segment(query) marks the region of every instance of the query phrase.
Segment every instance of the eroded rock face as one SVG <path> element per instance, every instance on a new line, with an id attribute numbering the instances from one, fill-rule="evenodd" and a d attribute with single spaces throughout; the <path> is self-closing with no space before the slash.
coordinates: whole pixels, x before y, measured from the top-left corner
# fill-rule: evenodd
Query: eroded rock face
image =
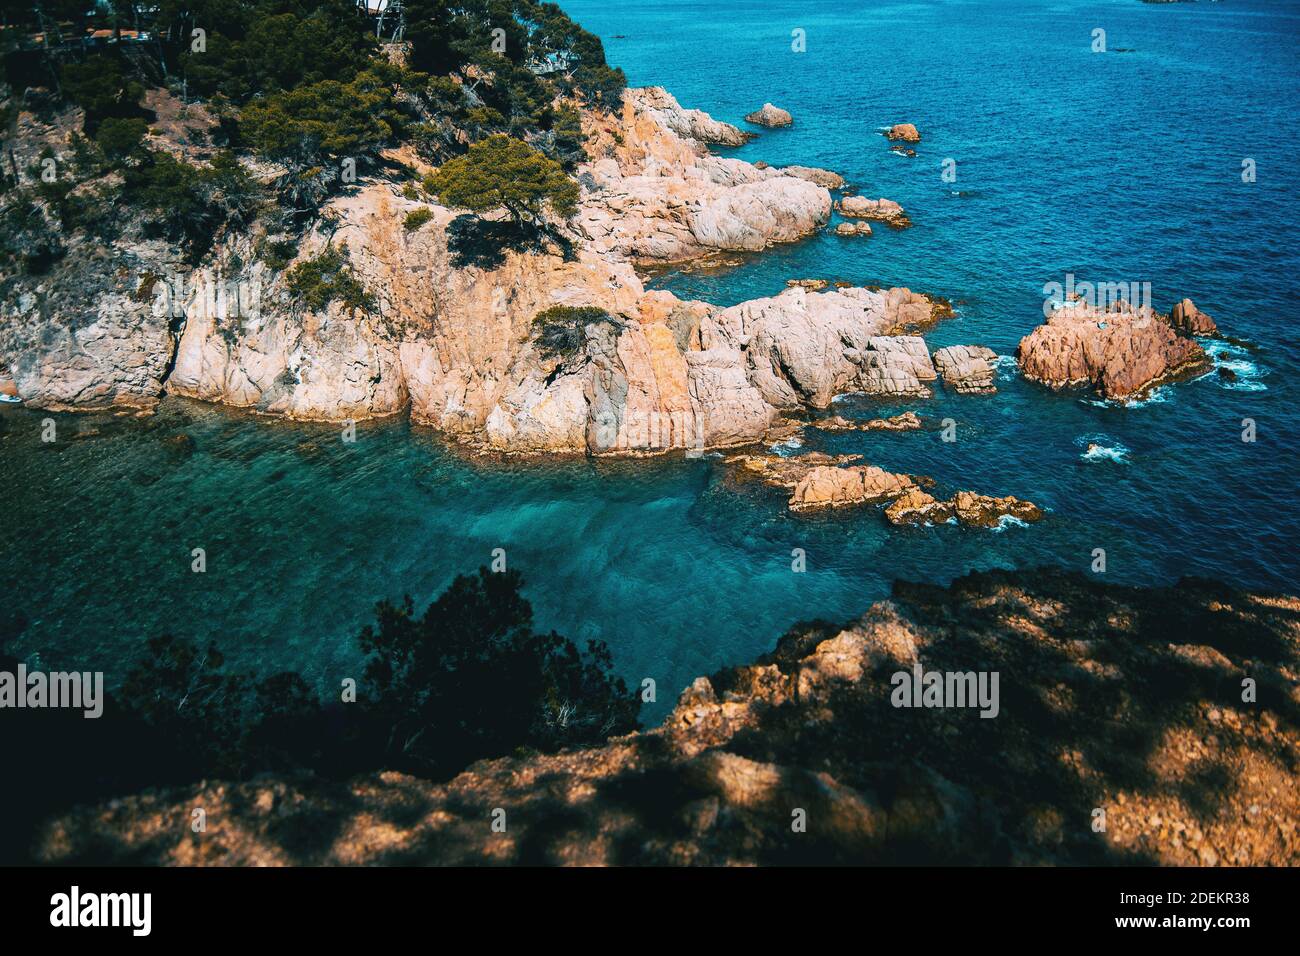
<path id="1" fill-rule="evenodd" d="M 935 378 L 925 343 L 918 337 L 893 337 L 886 334 L 900 321 L 899 309 L 910 306 L 929 315 L 929 301 L 902 290 L 874 291 L 856 287 L 814 293 L 795 286 L 774 297 L 752 300 L 720 311 L 701 324 L 701 337 L 705 346 L 744 349 L 748 378 L 774 408 L 786 408 L 803 403 L 825 408 L 840 391 L 862 390 L 882 394 L 925 394 L 917 377 Z M 884 384 L 892 382 L 901 383 L 892 391 Z"/>
<path id="2" fill-rule="evenodd" d="M 1199 336 L 1218 336 L 1218 329 L 1216 323 L 1207 313 L 1201 312 L 1190 298 L 1185 298 L 1173 306 L 1170 316 L 1170 323 L 1176 330 L 1185 334 Z"/>
<path id="3" fill-rule="evenodd" d="M 898 397 L 927 397 L 933 393 L 925 383 L 934 381 L 937 376 L 924 340 L 919 336 L 872 336 L 860 356 L 863 363 L 859 383 L 861 390 L 868 394 Z"/>
<path id="4" fill-rule="evenodd" d="M 168 372 L 173 348 L 169 314 L 155 306 L 151 293 L 141 290 L 143 276 L 169 268 L 167 247 L 160 243 L 146 243 L 132 249 L 95 247 L 92 243 L 78 242 L 39 280 L 16 288 L 0 308 L 0 353 L 6 357 L 17 392 L 30 406 L 54 410 L 93 409 L 111 407 L 149 408 L 156 404 Z"/>
<path id="5" fill-rule="evenodd" d="M 760 109 L 745 116 L 745 121 L 751 123 L 771 128 L 778 127 L 784 127 L 792 125 L 793 119 L 789 112 L 779 108 L 770 103 L 765 103 Z"/>
<path id="6" fill-rule="evenodd" d="M 1099 310 L 1086 305 L 1056 309 L 1048 320 L 1020 341 L 1016 356 L 1026 378 L 1057 388 L 1074 385 L 1092 385 L 1103 397 L 1120 399 L 1139 394 L 1155 385 L 1209 365 L 1202 347 L 1177 332 L 1148 308 L 1134 311 L 1122 303 L 1110 310 Z"/>
<path id="7" fill-rule="evenodd" d="M 1078 574 L 1000 571 L 968 575 L 946 587 L 897 583 L 892 596 L 845 626 L 809 625 L 789 631 L 758 661 L 695 680 L 662 726 L 582 750 L 480 761 L 444 784 L 395 773 L 372 773 L 341 782 L 315 777 L 264 776 L 245 783 L 207 781 L 65 811 L 42 825 L 33 843 L 33 862 L 52 864 L 272 865 L 505 864 L 729 865 L 766 863 L 1076 865 L 1294 865 L 1300 862 L 1300 792 L 1294 785 L 1300 598 L 1250 593 L 1200 580 L 1154 590 L 1101 585 Z M 983 719 L 977 707 L 909 708 L 892 706 L 895 674 L 923 671 L 1000 673 L 1000 708 L 996 719 Z M 1215 799 L 1170 781 L 1192 780 L 1207 767 L 1216 768 Z M 507 833 L 492 833 L 484 822 L 494 807 L 512 807 Z M 1239 685 L 1246 674 L 1260 682 L 1259 704 L 1242 706 Z M 187 826 L 193 806 L 207 808 L 208 832 L 197 840 Z M 1095 833 L 1087 824 L 1092 807 L 1107 807 L 1106 831 Z M 807 832 L 791 832 L 790 807 L 807 809 Z M 1133 751 L 1134 733 L 1151 746 Z"/>
<path id="8" fill-rule="evenodd" d="M 842 189 L 845 185 L 845 181 L 840 174 L 828 170 L 812 167 L 794 165 L 779 168 L 779 172 L 787 175 L 806 180 L 827 189 Z"/>
<path id="9" fill-rule="evenodd" d="M 892 126 L 886 133 L 886 138 L 893 141 L 899 141 L 911 143 L 915 143 L 920 141 L 921 137 L 915 125 L 910 123 L 900 123 Z"/>
<path id="10" fill-rule="evenodd" d="M 754 137 L 731 124 L 716 120 L 702 110 L 682 108 L 674 96 L 662 87 L 647 87 L 632 91 L 637 97 L 638 109 L 647 114 L 656 122 L 684 139 L 733 147 L 742 145 Z"/>
<path id="11" fill-rule="evenodd" d="M 881 221 L 895 228 L 906 228 L 912 224 L 900 204 L 888 199 L 872 199 L 861 196 L 844 196 L 835 205 L 835 210 L 845 217 L 868 219 Z"/>
<path id="12" fill-rule="evenodd" d="M 917 486 L 911 476 L 891 473 L 872 465 L 850 465 L 843 467 L 819 466 L 811 468 L 792 490 L 788 507 L 793 511 L 805 511 L 880 503 L 901 496 Z"/>
<path id="13" fill-rule="evenodd" d="M 979 346 L 951 346 L 935 351 L 933 361 L 946 386 L 960 393 L 988 394 L 995 392 L 995 363 L 998 355 L 990 349 Z"/>

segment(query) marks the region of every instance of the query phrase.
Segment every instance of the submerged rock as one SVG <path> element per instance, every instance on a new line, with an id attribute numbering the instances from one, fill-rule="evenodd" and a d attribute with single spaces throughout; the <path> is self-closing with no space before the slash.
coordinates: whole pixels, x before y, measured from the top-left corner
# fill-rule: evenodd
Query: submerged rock
<path id="1" fill-rule="evenodd" d="M 872 229 L 869 223 L 862 221 L 856 222 L 841 222 L 836 225 L 834 229 L 835 234 L 841 236 L 868 236 L 872 235 Z"/>
<path id="2" fill-rule="evenodd" d="M 984 528 L 997 527 L 1003 518 L 1010 517 L 1026 522 L 1036 522 L 1044 516 L 1042 510 L 1033 503 L 1012 497 L 998 498 L 960 490 L 948 501 L 940 501 L 920 490 L 913 490 L 884 509 L 887 520 L 894 525 L 929 525 L 946 523 L 953 520 L 964 526 Z"/>
<path id="3" fill-rule="evenodd" d="M 880 418 L 863 421 L 855 421 L 836 416 L 817 420 L 811 424 L 818 429 L 837 431 L 900 431 L 919 430 L 923 424 L 921 418 L 913 412 L 909 411 L 889 418 Z"/>

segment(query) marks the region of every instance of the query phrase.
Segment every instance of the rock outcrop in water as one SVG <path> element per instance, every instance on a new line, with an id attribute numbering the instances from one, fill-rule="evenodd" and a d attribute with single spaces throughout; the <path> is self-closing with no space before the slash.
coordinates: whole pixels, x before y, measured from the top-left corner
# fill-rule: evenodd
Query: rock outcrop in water
<path id="1" fill-rule="evenodd" d="M 836 203 L 835 208 L 842 216 L 882 221 L 895 228 L 906 228 L 912 224 L 899 203 L 886 199 L 871 199 L 861 196 L 845 196 Z"/>
<path id="2" fill-rule="evenodd" d="M 890 504 L 885 510 L 885 517 L 893 525 L 934 525 L 953 521 L 967 527 L 990 528 L 998 527 L 1004 518 L 1013 518 L 1022 522 L 1036 522 L 1044 516 L 1042 510 L 1032 503 L 1011 496 L 999 498 L 960 490 L 950 500 L 940 501 L 920 489 L 910 491 Z"/>
<path id="3" fill-rule="evenodd" d="M 920 141 L 921 137 L 915 125 L 910 123 L 900 123 L 892 126 L 886 133 L 886 138 L 892 141 L 900 141 L 910 143 L 915 143 Z"/>
<path id="4" fill-rule="evenodd" d="M 771 128 L 786 127 L 792 125 L 793 119 L 790 113 L 770 103 L 765 103 L 760 109 L 745 116 L 746 122 Z"/>
<path id="5" fill-rule="evenodd" d="M 1293 785 L 1300 744 L 1300 598 L 1251 593 L 1196 579 L 1156 590 L 1102 585 L 1075 573 L 998 571 L 970 575 L 945 588 L 899 582 L 891 597 L 844 627 L 816 623 L 796 626 L 756 663 L 695 680 L 662 726 L 584 750 L 482 761 L 444 784 L 385 772 L 342 781 L 270 775 L 240 784 L 215 781 L 134 795 L 61 814 L 43 826 L 32 851 L 38 863 L 221 865 L 535 864 L 714 865 L 740 864 L 1289 865 L 1300 863 L 1300 790 Z M 972 692 L 966 706 L 895 707 L 898 689 L 917 673 L 998 678 L 996 705 Z M 509 829 L 495 834 L 489 824 L 494 807 L 507 810 Z M 1258 702 L 1242 702 L 1241 683 L 1247 676 L 1258 684 Z M 191 831 L 191 809 L 207 810 L 207 832 Z M 805 832 L 790 826 L 794 811 L 804 810 Z"/>
<path id="6" fill-rule="evenodd" d="M 993 350 L 980 346 L 950 346 L 935 351 L 933 361 L 946 386 L 959 393 L 986 394 L 995 392 L 995 364 L 997 356 Z"/>
<path id="7" fill-rule="evenodd" d="M 1209 315 L 1199 310 L 1190 298 L 1184 298 L 1173 306 L 1170 315 L 1170 323 L 1177 331 L 1194 336 L 1218 336 L 1217 325 Z"/>
<path id="8" fill-rule="evenodd" d="M 1135 309 L 1122 302 L 1105 309 L 1085 305 L 1057 308 L 1047 321 L 1020 341 L 1016 357 L 1026 378 L 1057 388 L 1075 385 L 1092 385 L 1104 398 L 1123 399 L 1140 394 L 1161 383 L 1208 367 L 1208 360 L 1202 348 L 1191 339 L 1178 334 L 1172 326 L 1148 307 Z"/>
<path id="9" fill-rule="evenodd" d="M 815 452 L 795 457 L 772 455 L 740 455 L 726 459 L 734 480 L 758 479 L 769 485 L 789 490 L 788 508 L 796 512 L 877 504 L 897 498 L 931 483 L 929 479 L 888 472 L 875 466 L 858 464 L 861 456 L 851 455 L 835 456 Z"/>

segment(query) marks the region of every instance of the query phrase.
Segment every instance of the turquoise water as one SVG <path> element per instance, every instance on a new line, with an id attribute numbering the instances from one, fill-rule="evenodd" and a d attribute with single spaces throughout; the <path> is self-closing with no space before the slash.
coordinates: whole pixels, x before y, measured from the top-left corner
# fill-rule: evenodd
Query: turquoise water
<path id="1" fill-rule="evenodd" d="M 971 569 L 1057 564 L 1086 569 L 1096 546 L 1108 551 L 1108 580 L 1147 584 L 1200 573 L 1255 587 L 1300 588 L 1294 420 L 1297 366 L 1294 148 L 1300 87 L 1300 8 L 1292 4 L 1236 2 L 1148 6 L 1132 0 L 1105 3 L 593 2 L 565 4 L 637 83 L 664 84 L 685 104 L 734 122 L 769 99 L 796 115 L 794 128 L 766 133 L 735 153 L 749 160 L 822 165 L 842 171 L 862 192 L 902 201 L 917 226 L 853 241 L 822 235 L 717 272 L 664 275 L 654 284 L 723 304 L 778 291 L 789 277 L 816 277 L 905 285 L 953 297 L 961 315 L 927 336 L 932 346 L 976 341 L 1006 353 L 1041 319 L 1042 285 L 1070 274 L 1096 281 L 1150 281 L 1159 308 L 1186 294 L 1256 349 L 1225 348 L 1238 382 L 1209 377 L 1167 388 L 1137 408 L 1104 407 L 1030 386 L 1004 367 L 996 398 L 947 396 L 901 406 L 850 397 L 836 411 L 873 417 L 906 409 L 959 421 L 958 442 L 942 443 L 937 433 L 810 435 L 806 448 L 862 453 L 875 465 L 934 476 L 942 488 L 1025 496 L 1050 510 L 1042 524 L 990 533 L 951 528 L 891 529 L 874 510 L 795 518 L 776 491 L 725 486 L 716 459 L 474 464 L 401 420 L 365 425 L 351 446 L 332 428 L 277 423 L 174 399 L 152 420 L 58 415 L 59 441 L 41 444 L 39 412 L 0 408 L 0 477 L 6 492 L 0 536 L 0 595 L 27 620 L 15 649 L 50 666 L 92 666 L 118 676 L 150 636 L 165 631 L 217 641 L 237 663 L 264 670 L 293 668 L 326 685 L 357 671 L 353 638 L 379 597 L 433 598 L 456 574 L 490 561 L 496 547 L 525 575 L 539 623 L 577 639 L 604 638 L 629 683 L 653 676 L 661 690 L 652 721 L 693 677 L 765 652 L 794 620 L 856 616 L 900 577 L 944 582 Z M 892 155 L 876 128 L 905 119 L 924 134 L 915 160 Z M 1093 28 L 1130 53 L 1090 53 Z M 807 53 L 788 52 L 791 29 L 807 30 Z M 1258 421 L 1258 443 L 1239 440 L 1244 417 Z M 1241 158 L 1256 159 L 1258 182 L 1241 182 Z M 194 547 L 207 550 L 207 573 L 190 572 Z M 957 183 L 940 179 L 942 159 L 957 159 Z M 807 551 L 807 572 L 791 572 L 793 548 Z M 1113 451 L 1086 458 L 1090 440 Z M 168 440 L 186 433 L 192 453 Z"/>

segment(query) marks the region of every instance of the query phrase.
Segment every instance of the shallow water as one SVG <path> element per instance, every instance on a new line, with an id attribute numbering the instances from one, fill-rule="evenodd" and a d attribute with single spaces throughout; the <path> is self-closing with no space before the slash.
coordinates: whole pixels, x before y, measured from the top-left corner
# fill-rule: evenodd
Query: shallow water
<path id="1" fill-rule="evenodd" d="M 768 99 L 793 112 L 797 123 L 733 151 L 747 159 L 834 167 L 863 192 L 902 201 L 917 226 L 860 240 L 821 236 L 748 259 L 738 268 L 657 277 L 654 284 L 722 304 L 777 292 L 789 277 L 817 277 L 905 285 L 953 297 L 960 315 L 926 336 L 932 346 L 979 342 L 1006 354 L 1040 319 L 1045 281 L 1150 281 L 1161 310 L 1186 294 L 1253 349 L 1216 344 L 1215 359 L 1238 373 L 1231 384 L 1213 375 L 1163 388 L 1145 402 L 1120 408 L 1030 386 L 1003 362 L 997 397 L 948 395 L 901 405 L 847 396 L 834 411 L 868 418 L 906 410 L 959 422 L 955 444 L 931 430 L 913 433 L 808 433 L 803 448 L 860 453 L 884 468 L 934 476 L 944 492 L 960 488 L 1025 497 L 1049 509 L 1042 524 L 983 532 L 954 528 L 890 529 L 875 510 L 793 517 L 777 491 L 724 486 L 716 458 L 474 464 L 402 420 L 366 424 L 350 446 L 333 427 L 291 425 L 171 399 L 153 420 L 57 415 L 59 441 L 40 442 L 40 412 L 0 408 L 0 480 L 7 491 L 0 534 L 0 594 L 29 621 L 15 648 L 49 666 L 92 666 L 118 676 L 149 636 L 165 631 L 218 641 L 237 663 L 266 670 L 292 667 L 327 685 L 357 671 L 353 639 L 377 599 L 409 593 L 422 603 L 505 547 L 509 565 L 524 572 L 539 623 L 577 639 L 604 638 L 629 682 L 655 677 L 660 703 L 644 715 L 653 721 L 694 676 L 756 656 L 796 619 L 849 619 L 886 594 L 893 578 L 947 581 L 972 569 L 1060 564 L 1087 570 L 1094 547 L 1107 550 L 1107 580 L 1154 584 L 1195 573 L 1271 590 L 1300 588 L 1295 440 L 1296 203 L 1292 159 L 1297 132 L 1299 10 L 1294 4 L 970 3 L 576 2 L 565 4 L 637 83 L 665 84 L 684 103 L 733 122 Z M 892 155 L 876 129 L 906 119 L 924 134 L 915 160 Z M 1093 27 L 1133 53 L 1089 53 Z M 808 53 L 787 52 L 794 27 L 808 31 Z M 1241 182 L 1242 157 L 1256 159 L 1258 182 Z M 207 573 L 189 571 L 194 547 L 207 550 Z M 1241 442 L 1241 420 L 1256 419 L 1258 442 Z M 942 182 L 941 161 L 956 158 L 958 182 Z M 167 440 L 183 431 L 194 439 L 192 455 Z M 794 548 L 806 551 L 807 572 L 790 571 Z"/>

